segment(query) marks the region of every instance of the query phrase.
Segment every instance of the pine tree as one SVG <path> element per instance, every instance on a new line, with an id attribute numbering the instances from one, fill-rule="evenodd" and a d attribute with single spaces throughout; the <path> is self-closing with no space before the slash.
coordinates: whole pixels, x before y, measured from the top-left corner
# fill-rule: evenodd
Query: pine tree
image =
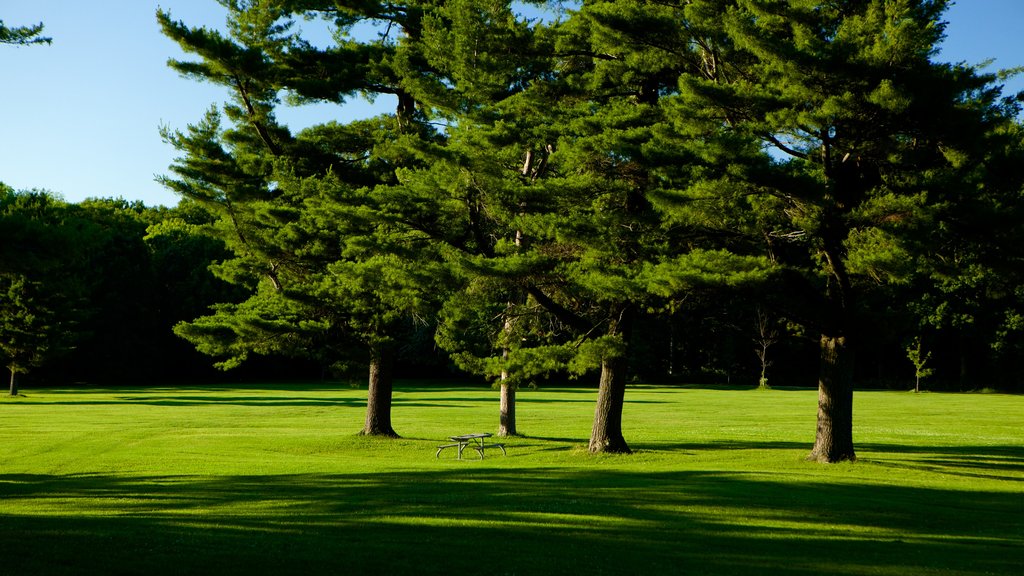
<path id="1" fill-rule="evenodd" d="M 547 188 L 555 203 L 547 213 L 538 216 L 534 225 L 546 232 L 559 257 L 558 270 L 568 302 L 587 302 L 583 315 L 592 330 L 605 332 L 594 344 L 601 371 L 598 399 L 590 442 L 590 452 L 629 452 L 621 431 L 623 403 L 632 350 L 633 326 L 640 313 L 676 302 L 701 289 L 725 290 L 728 286 L 763 281 L 769 267 L 747 244 L 731 241 L 731 235 L 709 232 L 708 219 L 680 219 L 664 207 L 665 188 L 684 179 L 689 183 L 707 175 L 679 170 L 697 157 L 692 144 L 681 146 L 674 134 L 673 97 L 678 91 L 678 79 L 690 73 L 696 64 L 692 55 L 682 58 L 666 47 L 679 47 L 685 56 L 689 44 L 671 6 L 625 2 L 587 3 L 560 28 L 556 49 L 560 64 L 556 110 L 563 114 L 552 123 L 564 128 L 552 160 L 559 175 Z"/>
<path id="2" fill-rule="evenodd" d="M 19 396 L 17 377 L 43 364 L 48 357 L 55 329 L 53 310 L 44 303 L 41 298 L 42 287 L 40 283 L 29 281 L 24 275 L 2 274 L 0 278 L 0 317 L 3 321 L 0 325 L 0 357 L 5 363 L 10 375 L 9 386 L 9 396 Z"/>
<path id="3" fill-rule="evenodd" d="M 500 390 L 498 435 L 516 435 L 516 390 L 558 368 L 567 334 L 529 293 L 535 280 L 530 254 L 533 239 L 523 230 L 523 221 L 541 196 L 557 131 L 532 112 L 540 103 L 532 93 L 535 81 L 551 70 L 552 61 L 543 36 L 544 27 L 532 25 L 507 2 L 484 3 L 463 1 L 448 3 L 423 31 L 424 58 L 449 81 L 441 85 L 416 83 L 418 96 L 430 113 L 448 122 L 443 141 L 419 150 L 429 159 L 424 169 L 402 171 L 401 203 L 418 207 L 413 213 L 395 204 L 403 219 L 426 233 L 438 244 L 464 282 L 463 291 L 453 292 L 441 318 L 437 342 L 452 353 L 460 367 L 493 379 Z"/>
<path id="4" fill-rule="evenodd" d="M 409 196 L 428 199 L 432 191 L 446 190 L 465 213 L 448 243 L 462 255 L 470 293 L 456 295 L 441 337 L 447 347 L 464 347 L 456 357 L 502 381 L 504 393 L 515 382 L 557 371 L 580 373 L 597 369 L 601 375 L 591 446 L 593 452 L 629 452 L 620 428 L 634 317 L 658 299 L 676 297 L 695 282 L 712 281 L 712 275 L 695 274 L 707 252 L 688 252 L 696 236 L 682 243 L 684 226 L 668 225 L 652 202 L 662 186 L 657 171 L 670 155 L 659 150 L 665 119 L 659 96 L 670 90 L 679 72 L 662 58 L 633 54 L 634 47 L 602 34 L 596 21 L 610 5 L 589 6 L 568 21 L 524 30 L 517 28 L 508 6 L 503 16 L 476 22 L 476 30 L 496 31 L 460 35 L 455 28 L 449 37 L 459 55 L 458 39 L 475 35 L 500 41 L 474 41 L 471 62 L 439 58 L 459 81 L 452 90 L 461 96 L 447 144 L 428 173 L 408 175 Z M 463 337 L 468 327 L 492 343 L 483 351 Z M 500 328 L 483 329 L 478 322 L 485 317 L 503 318 Z M 444 201 L 432 201 L 433 211 L 444 211 Z M 467 312 L 467 304 L 483 307 L 480 312 Z"/>
<path id="5" fill-rule="evenodd" d="M 4 187 L 0 189 L 0 229 L 10 235 L 11 242 L 4 248 L 13 249 L 0 272 L 0 359 L 10 372 L 9 395 L 19 395 L 18 377 L 67 352 L 74 345 L 76 333 L 71 327 L 86 314 L 81 297 L 84 291 L 81 278 L 74 273 L 82 244 L 75 221 L 68 217 L 66 205 L 43 192 L 16 192 Z M 66 218 L 70 225 L 63 225 Z"/>
<path id="6" fill-rule="evenodd" d="M 947 2 L 914 0 L 810 1 L 696 0 L 670 9 L 687 36 L 686 43 L 649 41 L 621 22 L 609 19 L 604 24 L 643 45 L 655 46 L 692 65 L 679 79 L 679 94 L 673 98 L 675 136 L 700 143 L 692 166 L 706 175 L 669 194 L 681 203 L 733 201 L 742 197 L 754 210 L 747 218 L 723 220 L 723 226 L 750 235 L 752 228 L 765 242 L 770 257 L 789 268 L 790 294 L 805 295 L 798 317 L 820 331 L 819 411 L 816 442 L 809 458 L 827 463 L 855 459 L 852 433 L 853 351 L 858 335 L 871 333 L 861 306 L 863 292 L 879 280 L 907 278 L 913 268 L 912 239 L 959 181 L 965 159 L 978 155 L 978 137 L 1007 118 L 993 98 L 991 79 L 963 66 L 940 64 L 932 61 L 944 29 L 940 19 Z M 757 150 L 771 150 L 771 156 L 758 158 Z"/>
<path id="7" fill-rule="evenodd" d="M 369 395 L 365 434 L 395 436 L 390 417 L 395 325 L 424 317 L 424 309 L 445 281 L 428 255 L 412 250 L 423 242 L 383 209 L 398 167 L 417 163 L 402 142 L 435 137 L 403 79 L 419 66 L 418 41 L 428 5 L 361 4 L 345 8 L 324 2 L 230 3 L 229 36 L 173 22 L 167 13 L 157 13 L 165 33 L 202 58 L 200 62 L 171 62 L 180 72 L 233 88 L 235 102 L 224 109 L 232 128 L 222 130 L 217 112 L 184 133 L 168 133 L 166 137 L 187 155 L 173 168 L 180 178 L 164 180 L 173 189 L 210 207 L 220 216 L 221 234 L 237 257 L 219 267 L 218 274 L 254 288 L 253 298 L 244 306 L 226 306 L 197 325 L 178 328 L 212 350 L 240 352 L 271 342 L 289 343 L 274 351 L 294 350 L 294 338 L 339 352 L 339 342 L 360 342 L 368 353 Z M 288 92 L 293 102 L 326 101 L 340 104 L 353 95 L 391 95 L 398 101 L 395 114 L 363 121 L 320 124 L 294 135 L 274 119 L 280 91 Z M 291 18 L 308 16 L 327 21 L 339 42 L 320 49 L 291 31 Z M 371 41 L 357 39 L 352 31 L 359 23 L 380 24 L 381 36 Z M 231 319 L 238 314 L 252 315 L 250 319 Z"/>

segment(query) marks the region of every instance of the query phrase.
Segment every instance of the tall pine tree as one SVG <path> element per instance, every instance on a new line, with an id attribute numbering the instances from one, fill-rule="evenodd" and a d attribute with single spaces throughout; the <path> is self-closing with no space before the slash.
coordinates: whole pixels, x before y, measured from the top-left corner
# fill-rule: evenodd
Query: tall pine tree
<path id="1" fill-rule="evenodd" d="M 879 280 L 906 278 L 914 238 L 941 203 L 953 197 L 968 158 L 977 157 L 979 137 L 1006 119 L 1006 113 L 992 97 L 992 79 L 964 66 L 937 63 L 934 59 L 944 28 L 940 18 L 948 2 L 937 0 L 863 0 L 836 2 L 805 0 L 696 0 L 673 7 L 678 27 L 687 33 L 686 44 L 652 41 L 617 20 L 605 19 L 603 25 L 694 64 L 689 73 L 679 76 L 679 95 L 673 97 L 675 134 L 696 139 L 704 149 L 694 167 L 708 174 L 673 193 L 680 204 L 703 202 L 713 206 L 722 199 L 746 194 L 757 211 L 750 220 L 772 258 L 789 269 L 790 294 L 803 295 L 801 318 L 820 333 L 819 407 L 816 440 L 809 458 L 826 463 L 855 459 L 852 431 L 853 353 L 858 338 L 871 337 L 870 311 L 862 308 L 864 290 Z M 769 161 L 750 155 L 750 142 L 769 152 Z M 737 231 L 737 220 L 722 222 Z"/>
<path id="2" fill-rule="evenodd" d="M 307 350 L 328 347 L 341 350 L 340 342 L 362 342 L 369 367 L 369 399 L 364 434 L 395 436 L 390 417 L 395 325 L 400 316 L 408 321 L 425 316 L 423 308 L 444 278 L 432 269 L 433 261 L 409 250 L 421 243 L 381 210 L 381 199 L 394 182 L 396 168 L 415 162 L 397 143 L 434 136 L 403 78 L 420 65 L 417 43 L 428 4 L 361 3 L 349 6 L 326 2 L 229 2 L 228 36 L 174 22 L 167 13 L 157 13 L 165 33 L 202 61 L 171 63 L 179 72 L 230 87 L 235 101 L 224 110 L 232 126 L 224 131 L 215 112 L 185 133 L 167 133 L 167 137 L 186 154 L 173 169 L 180 178 L 165 180 L 172 188 L 218 212 L 223 236 L 237 256 L 220 267 L 220 275 L 251 285 L 255 293 L 247 305 L 222 307 L 215 316 L 179 330 L 216 349 L 240 352 L 277 341 L 293 351 L 297 337 Z M 327 122 L 294 135 L 273 116 L 281 92 L 296 102 L 322 101 L 340 104 L 354 95 L 395 97 L 396 113 L 371 120 L 343 123 Z M 321 49 L 290 30 L 292 18 L 308 16 L 323 21 L 333 32 L 336 41 Z M 381 36 L 361 39 L 354 31 L 360 25 L 375 27 Z"/>

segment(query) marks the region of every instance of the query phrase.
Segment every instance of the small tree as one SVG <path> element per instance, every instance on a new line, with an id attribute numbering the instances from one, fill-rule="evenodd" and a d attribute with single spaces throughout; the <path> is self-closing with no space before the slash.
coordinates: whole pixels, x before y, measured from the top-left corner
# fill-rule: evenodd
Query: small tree
<path id="1" fill-rule="evenodd" d="M 31 281 L 22 274 L 2 274 L 0 278 L 0 353 L 10 373 L 9 395 L 19 396 L 17 376 L 42 365 L 52 353 L 60 349 L 61 334 L 54 310 L 47 305 L 42 295 L 43 284 Z"/>
<path id="2" fill-rule="evenodd" d="M 931 377 L 935 369 L 927 366 L 927 364 L 931 358 L 931 351 L 925 353 L 922 348 L 921 338 L 919 336 L 914 338 L 913 342 L 906 349 L 908 359 L 912 362 L 915 368 L 915 393 L 920 393 L 920 383 L 923 378 Z"/>
<path id="3" fill-rule="evenodd" d="M 780 334 L 775 324 L 763 309 L 758 308 L 756 312 L 756 322 L 757 334 L 753 340 L 755 345 L 755 353 L 760 361 L 761 369 L 758 388 L 763 389 L 769 389 L 767 374 L 767 369 L 772 363 L 768 358 L 768 349 L 780 340 Z"/>
<path id="4" fill-rule="evenodd" d="M 71 349 L 78 335 L 71 329 L 87 316 L 83 275 L 77 263 L 84 261 L 88 244 L 82 233 L 84 223 L 68 210 L 66 204 L 41 191 L 16 192 L 0 184 L 0 308 L 0 360 L 11 372 L 11 395 L 18 395 L 17 376 L 42 365 L 56 354 Z"/>

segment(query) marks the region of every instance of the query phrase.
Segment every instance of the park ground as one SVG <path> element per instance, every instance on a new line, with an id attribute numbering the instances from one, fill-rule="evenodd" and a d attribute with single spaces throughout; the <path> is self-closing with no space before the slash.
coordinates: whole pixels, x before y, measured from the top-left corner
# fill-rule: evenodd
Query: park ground
<path id="1" fill-rule="evenodd" d="M 25 389 L 25 397 L 0 399 L 0 575 L 58 574 L 533 574 L 1012 575 L 1024 567 L 1024 396 L 858 391 L 854 402 L 858 462 L 823 466 L 804 461 L 813 441 L 817 398 L 814 390 L 758 390 L 633 386 L 627 391 L 623 431 L 635 454 L 591 456 L 586 451 L 596 392 L 586 388 L 544 388 L 519 392 L 519 437 L 505 440 L 507 456 L 488 450 L 486 459 L 456 459 L 450 449 L 435 459 L 435 449 L 450 435 L 497 429 L 498 395 L 488 388 L 405 381 L 396 389 L 393 419 L 399 440 L 360 437 L 366 390 L 336 383 L 207 387 Z"/>

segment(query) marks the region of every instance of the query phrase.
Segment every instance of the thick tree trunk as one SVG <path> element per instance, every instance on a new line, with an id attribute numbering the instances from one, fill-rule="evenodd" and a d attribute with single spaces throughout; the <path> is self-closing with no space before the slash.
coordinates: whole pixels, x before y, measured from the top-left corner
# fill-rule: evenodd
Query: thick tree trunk
<path id="1" fill-rule="evenodd" d="M 819 393 L 816 440 L 808 459 L 824 463 L 834 463 L 844 461 L 852 461 L 856 459 L 852 436 L 853 376 L 853 354 L 844 336 L 822 335 L 820 342 L 821 363 L 819 381 Z"/>
<path id="2" fill-rule="evenodd" d="M 589 446 L 589 453 L 631 453 L 622 433 L 622 413 L 624 402 L 627 363 L 625 358 L 611 358 L 602 361 L 602 366 L 598 398 Z"/>
<path id="3" fill-rule="evenodd" d="M 516 436 L 518 434 L 516 424 L 516 388 L 503 381 L 500 390 L 500 413 L 498 435 L 500 437 Z"/>
<path id="4" fill-rule="evenodd" d="M 628 368 L 628 352 L 624 350 L 621 356 L 603 358 L 602 361 L 599 391 L 589 446 L 589 453 L 632 453 L 622 434 L 622 415 Z M 610 331 L 611 334 L 619 333 L 628 345 L 631 327 L 632 311 L 626 310 L 622 314 L 617 325 L 613 325 Z"/>
<path id="5" fill-rule="evenodd" d="M 372 350 L 369 371 L 369 384 L 366 417 L 362 435 L 382 436 L 397 438 L 398 436 L 391 426 L 391 414 L 393 387 L 393 355 L 391 350 L 386 348 Z"/>
<path id="6" fill-rule="evenodd" d="M 19 393 L 16 380 L 16 371 L 10 368 L 10 377 L 9 386 L 10 384 L 9 392 L 10 396 L 18 396 Z"/>

